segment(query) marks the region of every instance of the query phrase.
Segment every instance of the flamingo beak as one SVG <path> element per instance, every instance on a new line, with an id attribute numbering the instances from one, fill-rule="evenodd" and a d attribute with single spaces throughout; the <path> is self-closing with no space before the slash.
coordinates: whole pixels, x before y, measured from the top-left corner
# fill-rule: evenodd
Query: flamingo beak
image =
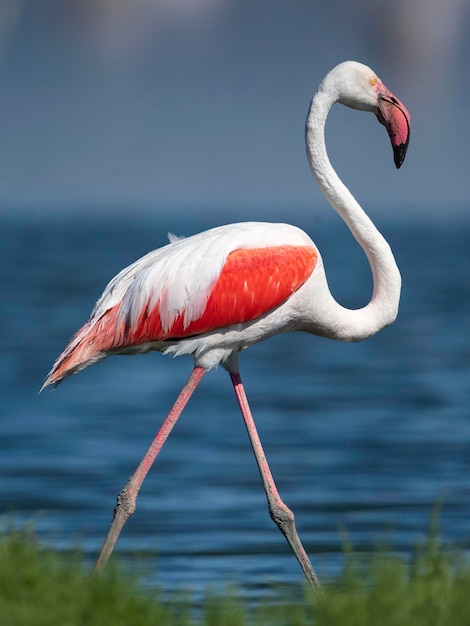
<path id="1" fill-rule="evenodd" d="M 394 155 L 394 161 L 397 168 L 400 168 L 405 158 L 409 142 L 410 132 L 410 115 L 404 105 L 386 88 L 383 86 L 378 95 L 377 111 L 376 115 L 380 123 L 384 125 L 389 135 L 391 142 Z"/>

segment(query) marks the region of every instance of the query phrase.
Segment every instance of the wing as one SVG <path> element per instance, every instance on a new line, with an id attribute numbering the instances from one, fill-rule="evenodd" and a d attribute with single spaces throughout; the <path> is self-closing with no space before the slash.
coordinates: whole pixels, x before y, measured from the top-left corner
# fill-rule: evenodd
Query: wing
<path id="1" fill-rule="evenodd" d="M 318 256 L 315 248 L 308 246 L 277 246 L 276 247 L 236 250 L 229 254 L 219 276 L 215 282 L 199 315 L 194 319 L 186 309 L 173 318 L 170 324 L 165 323 L 168 304 L 164 295 L 152 308 L 147 306 L 142 311 L 136 324 L 125 323 L 121 336 L 124 345 L 133 345 L 158 340 L 176 339 L 201 334 L 229 326 L 254 320 L 282 303 L 305 282 L 312 272 L 316 264 Z"/>

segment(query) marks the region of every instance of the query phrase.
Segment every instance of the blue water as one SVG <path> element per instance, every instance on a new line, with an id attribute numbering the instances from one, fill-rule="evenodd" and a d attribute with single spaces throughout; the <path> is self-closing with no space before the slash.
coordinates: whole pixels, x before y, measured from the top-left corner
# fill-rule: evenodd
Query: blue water
<path id="1" fill-rule="evenodd" d="M 421 219 L 392 221 L 380 215 L 381 228 L 394 249 L 405 282 L 398 322 L 375 337 L 361 344 L 345 344 L 300 334 L 285 335 L 251 348 L 242 355 L 242 374 L 264 446 L 282 497 L 296 514 L 297 528 L 321 580 L 330 578 L 339 571 L 345 528 L 357 551 L 368 551 L 385 538 L 405 554 L 426 536 L 432 505 L 442 499 L 441 533 L 444 540 L 467 546 L 470 535 L 470 280 L 470 222 Z M 215 219 L 110 215 L 104 217 L 87 215 L 80 218 L 1 218 L 0 264 L 2 349 L 0 359 L 2 394 L 0 429 L 0 513 L 20 522 L 32 520 L 40 540 L 64 550 L 80 546 L 91 565 L 107 532 L 117 494 L 135 468 L 192 368 L 192 360 L 152 354 L 138 357 L 114 357 L 69 379 L 55 391 L 38 394 L 43 378 L 73 333 L 85 320 L 107 281 L 122 267 L 166 240 L 167 229 L 184 235 L 224 221 L 224 214 Z M 144 483 L 134 516 L 127 523 L 116 548 L 127 567 L 144 567 L 143 584 L 161 588 L 168 593 L 187 588 L 197 592 L 232 581 L 249 597 L 264 593 L 272 585 L 301 586 L 303 576 L 285 541 L 269 517 L 263 491 L 228 376 L 221 369 L 205 377 Z M 366 262 L 342 223 L 317 216 L 286 216 L 309 231 L 322 249 L 333 292 L 347 306 L 358 307 L 368 300 L 371 281 Z"/>

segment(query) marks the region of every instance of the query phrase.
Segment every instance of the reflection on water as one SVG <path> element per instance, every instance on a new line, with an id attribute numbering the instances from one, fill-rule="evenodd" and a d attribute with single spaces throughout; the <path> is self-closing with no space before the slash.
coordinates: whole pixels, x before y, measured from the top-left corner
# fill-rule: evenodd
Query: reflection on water
<path id="1" fill-rule="evenodd" d="M 399 321 L 375 337 L 361 344 L 344 344 L 298 334 L 285 335 L 250 349 L 242 356 L 242 373 L 257 424 L 281 495 L 296 514 L 299 533 L 321 579 L 333 575 L 340 565 L 343 528 L 358 550 L 368 550 L 386 537 L 404 552 L 424 537 L 433 503 L 443 498 L 442 529 L 444 539 L 465 544 L 469 538 L 470 500 L 469 338 L 470 294 L 470 225 L 429 223 L 385 225 L 383 229 L 393 246 L 405 281 Z M 0 510 L 24 521 L 37 514 L 35 524 L 40 538 L 64 549 L 81 545 L 90 561 L 95 558 L 108 527 L 117 494 L 137 464 L 190 371 L 192 361 L 157 355 L 113 358 L 70 379 L 55 392 L 38 395 L 38 389 L 53 360 L 84 321 L 108 279 L 126 264 L 164 241 L 167 225 L 146 219 L 136 223 L 123 220 L 110 224 L 99 218 L 70 221 L 3 219 L 0 277 L 3 297 L 0 302 L 3 336 L 0 369 L 3 386 L 0 428 Z M 270 520 L 258 473 L 227 374 L 221 369 L 205 377 L 143 485 L 135 513 L 117 543 L 120 555 L 137 558 L 146 571 L 145 584 L 158 584 L 167 591 L 183 588 L 197 590 L 233 581 L 248 594 L 265 593 L 265 585 L 303 583 L 301 572 L 284 539 Z M 333 292 L 349 307 L 361 306 L 369 295 L 370 277 L 366 263 L 347 234 L 342 235 L 336 223 L 321 223 L 321 242 Z M 188 234 L 199 228 L 184 226 Z"/>

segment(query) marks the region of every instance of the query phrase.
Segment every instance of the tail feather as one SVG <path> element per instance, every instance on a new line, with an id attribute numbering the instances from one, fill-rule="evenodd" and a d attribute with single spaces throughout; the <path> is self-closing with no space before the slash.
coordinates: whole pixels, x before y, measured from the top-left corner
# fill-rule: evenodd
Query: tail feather
<path id="1" fill-rule="evenodd" d="M 41 391 L 48 386 L 52 385 L 55 387 L 69 376 L 76 373 L 102 358 L 104 358 L 105 354 L 100 353 L 95 350 L 87 339 L 89 329 L 87 324 L 80 329 L 61 355 L 57 358 L 42 387 Z"/>
<path id="2" fill-rule="evenodd" d="M 106 357 L 110 350 L 117 346 L 122 335 L 116 331 L 117 306 L 108 311 L 98 320 L 91 319 L 79 330 L 60 356 L 56 360 L 43 385 L 41 391 L 48 386 L 52 385 L 55 387 L 68 377 L 80 371 Z"/>

